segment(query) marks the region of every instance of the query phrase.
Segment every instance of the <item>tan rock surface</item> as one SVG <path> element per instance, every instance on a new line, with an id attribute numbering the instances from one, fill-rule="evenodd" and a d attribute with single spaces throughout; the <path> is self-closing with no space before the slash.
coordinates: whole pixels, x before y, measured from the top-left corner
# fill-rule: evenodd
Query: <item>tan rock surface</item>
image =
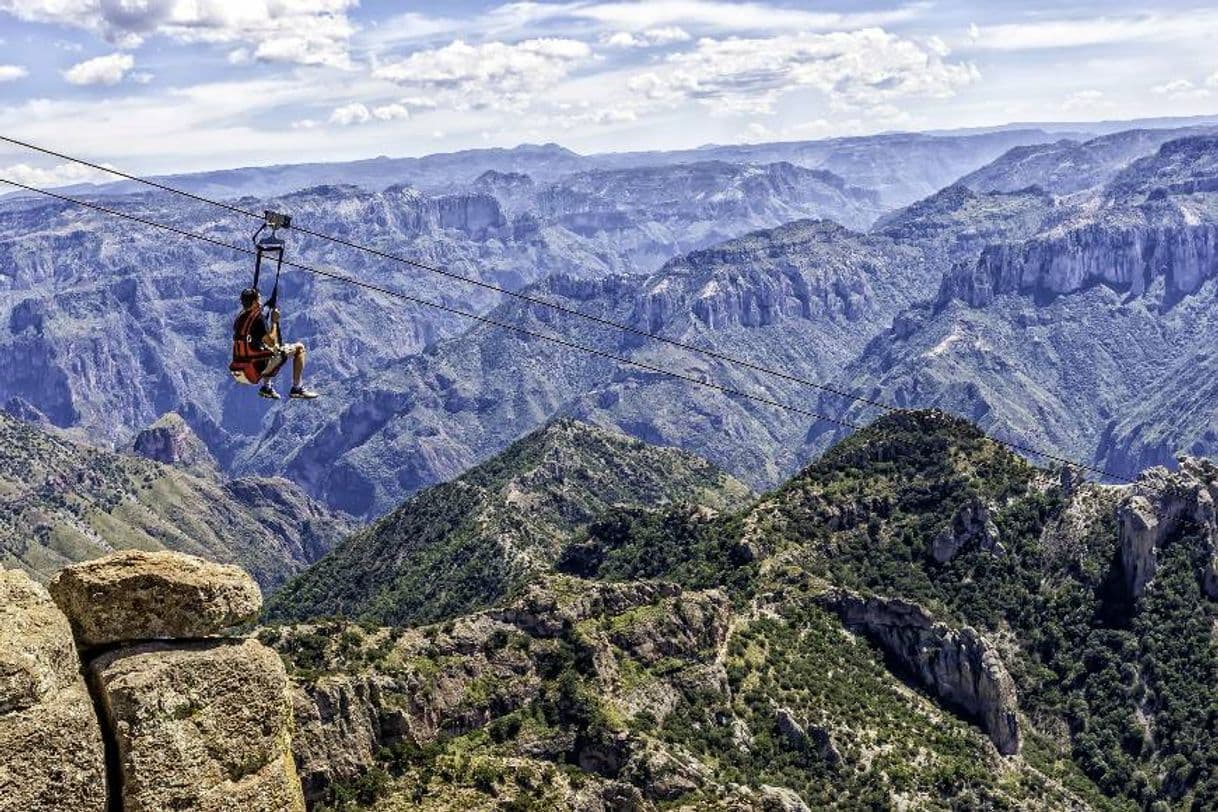
<path id="1" fill-rule="evenodd" d="M 70 620 L 79 645 L 94 646 L 117 642 L 208 637 L 255 617 L 261 607 L 261 593 L 252 578 L 237 566 L 216 564 L 196 557 L 174 552 L 126 551 L 64 568 L 49 584 L 51 595 Z"/>
<path id="2" fill-rule="evenodd" d="M 0 570 L 0 812 L 30 812 L 68 810 L 75 812 L 103 812 L 106 802 L 106 783 L 102 739 L 97 719 L 80 672 L 80 665 L 67 620 L 52 602 L 47 591 L 20 572 Z"/>
<path id="3" fill-rule="evenodd" d="M 278 655 L 255 640 L 222 640 L 170 645 L 149 643 L 105 654 L 90 665 L 92 680 L 117 743 L 124 809 L 130 812 L 151 812 L 172 809 L 189 809 L 198 812 L 275 812 L 305 809 L 291 751 L 291 711 L 286 674 Z"/>

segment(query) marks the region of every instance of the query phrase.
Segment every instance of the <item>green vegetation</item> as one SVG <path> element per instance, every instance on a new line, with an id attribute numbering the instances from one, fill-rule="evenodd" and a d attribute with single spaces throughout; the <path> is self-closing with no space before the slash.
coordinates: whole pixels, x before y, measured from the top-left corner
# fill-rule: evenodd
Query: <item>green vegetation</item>
<path id="1" fill-rule="evenodd" d="M 750 495 L 748 489 L 701 459 L 670 449 L 661 449 L 575 421 L 561 420 L 522 439 L 500 455 L 476 467 L 454 481 L 425 490 L 373 526 L 346 541 L 306 573 L 287 584 L 268 605 L 267 617 L 278 622 L 325 616 L 354 617 L 387 624 L 412 625 L 438 621 L 496 604 L 553 562 L 563 543 L 615 505 L 652 506 L 691 500 L 721 508 L 741 506 Z"/>
<path id="2" fill-rule="evenodd" d="M 585 782 L 626 780 L 663 808 L 716 809 L 757 797 L 765 785 L 789 788 L 814 809 L 1095 809 L 1116 812 L 1218 809 L 1218 651 L 1213 632 L 1218 618 L 1199 581 L 1212 551 L 1202 530 L 1186 524 L 1159 548 L 1157 575 L 1143 597 L 1133 601 L 1124 587 L 1113 515 L 1122 492 L 1083 483 L 1065 491 L 1059 473 L 1040 470 L 988 440 L 972 425 L 934 412 L 892 415 L 845 441 L 780 489 L 737 511 L 701 507 L 673 497 L 653 505 L 565 500 L 570 491 L 528 490 L 512 479 L 514 499 L 493 506 L 468 482 L 453 483 L 442 503 L 406 514 L 408 520 L 434 521 L 443 555 L 460 552 L 450 564 L 456 581 L 434 592 L 421 580 L 385 601 L 430 595 L 448 612 L 468 603 L 515 600 L 508 594 L 528 581 L 543 589 L 517 608 L 530 623 L 561 619 L 536 634 L 498 629 L 468 654 L 472 620 L 460 619 L 410 632 L 361 631 L 337 622 L 270 632 L 300 678 L 371 670 L 395 676 L 419 703 L 448 690 L 453 724 L 428 748 L 386 753 L 361 781 L 334 787 L 331 803 L 359 805 L 364 797 L 408 798 L 420 808 L 494 809 L 562 808 Z M 828 586 L 914 601 L 946 624 L 974 627 L 995 645 L 1016 685 L 1024 750 L 1020 757 L 1003 759 L 975 725 L 955 715 L 921 687 L 901 681 L 876 645 L 847 631 L 819 599 Z M 516 583 L 498 541 L 541 527 L 512 506 L 554 500 L 547 516 L 566 515 L 563 531 L 533 545 L 537 572 Z M 553 769 L 533 792 L 512 783 L 513 770 Z M 451 525 L 444 517 L 472 507 L 482 510 L 478 532 Z M 951 555 L 932 556 L 934 539 L 950 539 Z M 519 470 L 519 455 L 487 470 Z M 568 575 L 540 574 L 551 566 Z"/>

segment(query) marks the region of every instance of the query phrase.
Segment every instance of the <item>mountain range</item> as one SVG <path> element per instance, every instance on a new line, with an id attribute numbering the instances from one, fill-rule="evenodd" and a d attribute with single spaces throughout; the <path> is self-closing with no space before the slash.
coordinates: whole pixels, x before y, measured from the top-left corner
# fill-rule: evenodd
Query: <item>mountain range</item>
<path id="1" fill-rule="evenodd" d="M 42 582 L 50 579 L 62 566 L 124 549 L 181 551 L 243 566 L 265 589 L 272 589 L 326 553 L 355 527 L 351 520 L 316 503 L 288 480 L 250 477 L 230 479 L 221 475 L 204 448 L 178 415 L 167 415 L 139 437 L 131 453 L 111 453 L 64 437 L 51 426 L 39 427 L 0 411 L 0 562 L 6 567 L 23 569 Z"/>
<path id="2" fill-rule="evenodd" d="M 552 174 L 536 167 L 552 149 L 521 151 L 521 162 L 482 166 L 481 154 L 433 161 L 451 174 L 450 192 L 320 186 L 268 201 L 313 227 L 588 314 L 599 324 L 305 236 L 292 244 L 301 259 L 593 350 L 597 355 L 289 271 L 285 283 L 286 330 L 311 346 L 310 375 L 327 395 L 326 408 L 266 408 L 222 376 L 232 293 L 245 270 L 231 257 L 55 204 L 7 199 L 0 207 L 0 300 L 9 328 L 0 341 L 0 398 L 18 397 L 55 424 L 120 447 L 167 410 L 180 413 L 229 475 L 285 475 L 331 506 L 365 518 L 378 517 L 421 488 L 453 478 L 560 414 L 700 454 L 757 489 L 774 486 L 843 435 L 839 422 L 862 425 L 881 412 L 835 392 L 899 407 L 932 406 L 970 417 L 997 436 L 1129 478 L 1146 465 L 1172 462 L 1174 452 L 1210 453 L 1213 415 L 1197 386 L 1209 336 L 1204 306 L 1212 272 L 1213 140 L 1199 124 L 1181 129 L 1112 131 L 1092 139 L 1020 144 L 927 197 L 890 211 L 881 180 L 803 167 L 819 149 L 843 158 L 846 141 L 699 150 L 694 164 L 684 155 L 617 156 L 591 169 L 556 156 Z M 961 166 L 1025 130 L 984 136 L 886 136 L 850 141 L 850 150 L 907 156 L 911 172 L 933 146 Z M 226 239 L 242 240 L 239 224 L 194 204 L 171 207 L 157 194 L 110 197 L 111 206 Z M 662 375 L 657 368 L 824 415 L 818 420 Z M 717 359 L 644 338 L 643 332 L 712 351 Z M 786 379 L 729 363 L 725 355 L 782 371 Z"/>

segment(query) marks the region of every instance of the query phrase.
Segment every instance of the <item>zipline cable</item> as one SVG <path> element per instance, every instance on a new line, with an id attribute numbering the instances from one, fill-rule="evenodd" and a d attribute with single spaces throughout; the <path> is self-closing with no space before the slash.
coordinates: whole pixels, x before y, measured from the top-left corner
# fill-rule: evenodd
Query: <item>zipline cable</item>
<path id="1" fill-rule="evenodd" d="M 384 295 L 436 309 L 455 315 L 552 343 L 571 349 L 592 354 L 652 372 L 720 391 L 727 394 L 817 419 L 822 419 L 856 431 L 861 429 L 861 425 L 708 381 L 695 376 L 677 372 L 509 323 L 389 289 L 336 272 L 284 259 L 283 264 L 320 277 L 357 286 Z M 66 195 L 37 188 L 0 176 L 0 182 L 28 191 L 186 237 L 252 256 L 254 250 L 195 232 L 160 223 Z"/>
<path id="2" fill-rule="evenodd" d="M 293 231 L 457 281 L 486 289 L 526 302 L 688 351 L 698 353 L 710 358 L 812 388 L 888 412 L 903 411 L 899 407 L 845 391 L 841 389 L 714 350 L 691 344 L 573 307 L 510 289 L 462 274 L 303 227 L 295 221 L 291 227 Z M 265 215 L 164 184 L 0 134 L 1 141 L 69 161 L 128 180 L 261 221 Z"/>
<path id="3" fill-rule="evenodd" d="M 497 285 L 302 227 L 294 224 L 293 231 L 500 293 L 524 301 L 711 358 L 812 388 L 890 413 L 903 412 L 902 408 L 713 350 L 684 342 L 578 309 L 505 288 Z M 266 216 L 245 209 L 27 142 L 1 135 L 2 141 L 75 163 L 241 215 L 261 220 Z M 5 180 L 10 185 L 178 233 L 215 242 L 224 247 L 251 253 L 247 250 L 197 234 L 122 213 L 76 199 Z M 1133 482 L 1128 476 L 1118 475 L 1098 467 L 1078 462 L 1032 447 L 993 438 L 1011 449 L 1084 470 L 1118 481 Z M 406 296 L 347 276 L 306 268 L 295 263 L 284 262 L 290 266 L 338 279 L 394 296 Z M 523 328 L 412 297 L 408 300 L 527 333 Z M 809 415 L 814 415 L 840 426 L 857 429 L 857 424 L 809 411 L 782 405 Z M 614 358 L 635 366 L 647 366 L 592 348 L 585 348 L 590 352 Z M 699 378 L 671 373 L 697 383 L 705 383 Z M 738 390 L 723 387 L 723 390 L 756 399 Z"/>

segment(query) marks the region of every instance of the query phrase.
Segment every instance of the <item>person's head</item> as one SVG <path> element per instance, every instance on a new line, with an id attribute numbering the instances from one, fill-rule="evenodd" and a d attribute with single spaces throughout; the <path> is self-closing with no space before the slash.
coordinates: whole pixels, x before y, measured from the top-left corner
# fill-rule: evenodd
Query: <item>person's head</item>
<path id="1" fill-rule="evenodd" d="M 261 303 L 260 292 L 255 288 L 249 288 L 242 291 L 240 298 L 242 307 L 247 310 Z"/>

